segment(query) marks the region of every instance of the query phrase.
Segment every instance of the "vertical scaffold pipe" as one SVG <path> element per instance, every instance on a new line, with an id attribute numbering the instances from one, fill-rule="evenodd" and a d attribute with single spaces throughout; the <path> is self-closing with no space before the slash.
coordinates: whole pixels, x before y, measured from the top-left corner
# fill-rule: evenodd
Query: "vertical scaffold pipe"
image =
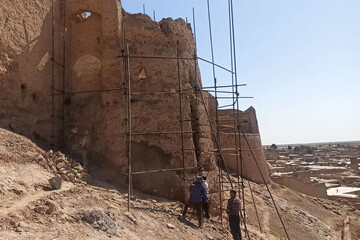
<path id="1" fill-rule="evenodd" d="M 55 32 L 55 22 L 54 4 L 54 0 L 51 1 L 52 22 L 52 27 L 51 32 L 52 36 L 51 45 L 52 48 L 51 53 L 52 62 L 51 67 L 52 71 L 51 80 L 51 98 L 52 96 L 51 103 L 52 108 L 51 112 L 52 124 L 51 143 L 52 147 L 54 147 L 55 143 L 55 75 L 54 77 L 55 69 L 55 49 L 54 51 L 55 45 L 55 40 L 54 36 Z"/>
<path id="2" fill-rule="evenodd" d="M 183 121 L 183 116 L 182 93 L 181 95 L 182 89 L 181 82 L 180 69 L 180 65 L 179 52 L 177 48 L 176 50 L 177 60 L 177 75 L 178 79 L 179 103 L 180 124 L 181 140 L 181 141 L 182 161 L 184 170 L 183 171 L 183 176 L 184 182 L 186 178 L 185 161 L 185 156 L 184 141 L 184 137 L 183 128 L 184 130 Z"/>
<path id="3" fill-rule="evenodd" d="M 66 85 L 65 81 L 66 77 L 66 1 L 64 0 L 63 3 L 63 67 L 62 71 L 63 69 L 62 75 L 63 73 L 62 84 L 62 89 L 63 93 L 62 98 L 62 140 L 61 144 L 63 152 L 65 149 L 65 103 Z"/>
<path id="4" fill-rule="evenodd" d="M 219 143 L 219 147 L 217 148 L 220 148 L 220 136 L 219 129 L 218 124 L 219 126 L 218 109 L 217 86 L 217 83 L 215 66 L 214 62 L 215 62 L 214 52 L 213 41 L 212 30 L 211 15 L 210 8 L 210 4 L 209 0 L 207 0 L 208 23 L 211 52 L 212 66 L 212 71 L 214 83 L 214 92 L 216 104 L 216 117 L 215 121 L 216 127 L 216 132 L 217 139 Z M 219 180 L 219 186 L 220 194 L 219 198 L 221 211 L 220 218 L 221 224 L 223 221 L 223 215 L 222 211 L 223 207 L 222 191 L 223 187 L 222 174 L 222 170 L 220 158 L 221 157 L 217 156 L 218 160 L 218 166 L 219 170 L 218 174 Z M 209 118 L 210 123 L 211 122 L 211 118 Z"/>
<path id="5" fill-rule="evenodd" d="M 128 147 L 128 211 L 130 210 L 130 206 L 132 185 L 132 169 L 131 142 L 131 132 L 132 128 L 131 123 L 131 78 L 130 59 L 129 46 L 128 43 L 126 47 L 127 61 L 127 82 L 127 114 L 128 138 L 128 144 L 127 149 Z"/>

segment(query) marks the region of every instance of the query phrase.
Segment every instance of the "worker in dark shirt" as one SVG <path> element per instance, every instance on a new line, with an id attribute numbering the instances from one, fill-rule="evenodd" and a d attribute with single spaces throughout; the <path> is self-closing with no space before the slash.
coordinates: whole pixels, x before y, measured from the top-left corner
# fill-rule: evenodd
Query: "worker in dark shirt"
<path id="1" fill-rule="evenodd" d="M 209 200 L 207 200 L 207 201 L 203 199 L 203 212 L 206 219 L 210 219 L 209 208 Z M 206 176 L 202 176 L 202 185 L 205 189 L 207 194 L 209 194 L 209 186 L 207 181 L 207 177 Z"/>
<path id="2" fill-rule="evenodd" d="M 185 220 L 185 216 L 189 207 L 191 207 L 196 210 L 199 226 L 200 229 L 202 227 L 203 219 L 203 212 L 202 207 L 203 201 L 208 201 L 207 192 L 203 186 L 202 187 L 202 183 L 200 180 L 196 180 L 190 187 L 190 200 L 185 205 L 182 216 Z"/>
<path id="3" fill-rule="evenodd" d="M 227 209 L 226 211 L 229 216 L 229 222 L 231 233 L 233 236 L 234 240 L 240 240 L 242 239 L 241 235 L 240 222 L 240 215 L 241 203 L 240 199 L 236 197 L 237 192 L 235 191 L 237 190 L 231 190 L 230 193 L 230 197 L 232 197 L 228 200 Z"/>

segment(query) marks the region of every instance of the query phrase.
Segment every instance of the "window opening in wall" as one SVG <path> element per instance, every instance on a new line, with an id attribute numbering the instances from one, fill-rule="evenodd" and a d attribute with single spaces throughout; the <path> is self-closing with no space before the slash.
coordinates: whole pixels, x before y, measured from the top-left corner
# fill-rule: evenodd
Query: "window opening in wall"
<path id="1" fill-rule="evenodd" d="M 21 83 L 21 90 L 24 91 L 26 90 L 27 86 L 24 82 L 22 85 Z"/>
<path id="2" fill-rule="evenodd" d="M 80 13 L 75 15 L 75 22 L 77 23 L 84 22 L 92 16 L 92 13 L 88 11 L 84 11 Z"/>

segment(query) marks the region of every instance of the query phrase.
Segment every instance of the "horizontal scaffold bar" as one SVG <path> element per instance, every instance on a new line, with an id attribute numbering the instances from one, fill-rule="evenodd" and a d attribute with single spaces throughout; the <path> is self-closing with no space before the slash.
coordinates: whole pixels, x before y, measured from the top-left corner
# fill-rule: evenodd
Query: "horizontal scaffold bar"
<path id="1" fill-rule="evenodd" d="M 142 132 L 134 133 L 130 134 L 133 135 L 165 135 L 170 134 L 168 135 L 173 134 L 188 134 L 199 133 L 203 133 L 199 131 L 171 131 L 169 132 L 146 132 L 140 133 Z"/>
<path id="2" fill-rule="evenodd" d="M 180 60 L 200 60 L 206 63 L 213 65 L 218 68 L 222 69 L 230 73 L 235 74 L 235 72 L 224 67 L 220 65 L 205 59 L 197 56 L 186 57 L 172 56 L 158 56 L 152 55 L 154 56 L 146 55 L 128 55 L 130 56 L 125 55 L 121 55 L 117 57 L 119 57 L 123 58 L 140 59 L 161 59 Z"/>
<path id="3" fill-rule="evenodd" d="M 131 175 L 136 175 L 150 173 L 154 173 L 167 172 L 174 171 L 191 170 L 198 169 L 198 167 L 184 167 L 186 168 L 181 168 L 167 169 L 151 170 L 143 171 L 131 172 Z"/>

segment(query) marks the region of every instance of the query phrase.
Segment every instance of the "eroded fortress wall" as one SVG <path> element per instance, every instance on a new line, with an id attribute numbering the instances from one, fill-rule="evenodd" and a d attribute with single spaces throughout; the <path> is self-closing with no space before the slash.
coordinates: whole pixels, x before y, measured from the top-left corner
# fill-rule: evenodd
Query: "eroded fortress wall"
<path id="1" fill-rule="evenodd" d="M 38 0 L 29 2 L 4 0 L 1 2 L 0 15 L 0 87 L 1 91 L 0 98 L 0 126 L 9 129 L 26 136 L 32 138 L 42 139 L 49 142 L 51 141 L 51 119 L 50 121 L 51 107 L 50 89 L 51 83 L 51 66 L 52 36 L 51 31 L 52 25 L 51 2 Z M 59 11 L 61 7 L 57 4 Z"/>
<path id="2" fill-rule="evenodd" d="M 255 109 L 251 107 L 245 111 L 236 111 L 235 114 L 233 110 L 219 110 L 220 139 L 221 145 L 223 149 L 225 161 L 229 169 L 240 174 L 245 178 L 258 183 L 270 182 L 270 179 L 265 156 L 261 140 Z M 234 125 L 233 123 L 234 115 L 238 114 L 237 118 L 240 122 L 244 133 L 239 129 L 237 129 L 237 134 L 234 133 Z M 240 152 L 241 159 L 235 155 L 236 144 L 238 144 Z"/>
<path id="3" fill-rule="evenodd" d="M 197 64 L 194 60 L 179 60 L 160 57 L 173 57 L 192 58 L 196 50 L 194 40 L 190 26 L 181 19 L 174 20 L 170 19 L 164 19 L 159 22 L 154 22 L 148 16 L 141 14 L 130 14 L 124 13 L 124 20 L 123 25 L 126 43 L 129 47 L 129 55 L 134 56 L 157 56 L 161 58 L 130 58 L 131 81 L 133 94 L 132 105 L 132 121 L 134 133 L 159 132 L 173 132 L 168 134 L 140 135 L 134 135 L 132 143 L 134 148 L 133 159 L 133 171 L 179 168 L 183 167 L 181 135 L 181 115 L 183 120 L 185 159 L 185 167 L 203 167 L 205 171 L 210 171 L 209 177 L 215 179 L 215 173 L 211 175 L 211 171 L 217 169 L 213 156 L 197 154 L 196 150 L 208 152 L 213 146 L 210 129 L 206 124 L 207 120 L 204 105 L 200 101 L 200 97 L 192 89 L 202 84 Z M 168 193 L 177 198 L 183 198 L 184 192 L 175 189 L 186 189 L 190 181 L 183 181 L 183 171 L 156 173 L 134 176 L 134 184 L 142 189 L 146 189 L 156 193 L 163 191 L 161 195 Z M 178 94 L 171 94 L 179 91 L 179 80 L 181 89 L 189 89 L 181 96 L 182 114 L 180 113 L 180 100 Z M 197 171 L 186 171 L 186 178 L 191 179 Z M 140 95 L 135 93 L 150 93 Z"/>
<path id="4" fill-rule="evenodd" d="M 154 22 L 147 16 L 140 14 L 131 15 L 123 11 L 120 1 L 110 0 L 65 1 L 61 0 L 54 1 L 54 28 L 52 18 L 51 3 L 36 0 L 31 2 L 5 1 L 9 9 L 0 8 L 0 28 L 2 35 L 0 42 L 0 83 L 1 87 L 0 102 L 0 127 L 7 128 L 31 138 L 51 143 L 53 137 L 57 146 L 64 144 L 64 150 L 90 167 L 107 174 L 107 178 L 126 184 L 127 159 L 126 134 L 127 117 L 125 89 L 126 85 L 125 58 L 127 43 L 130 55 L 167 56 L 193 57 L 196 52 L 195 43 L 190 26 L 181 19 L 165 19 L 159 22 Z M 130 58 L 131 88 L 132 93 L 147 92 L 161 92 L 174 93 L 179 90 L 178 64 L 181 89 L 189 89 L 186 93 L 181 95 L 184 137 L 185 167 L 199 166 L 207 173 L 212 190 L 217 190 L 217 169 L 215 157 L 211 152 L 216 148 L 205 108 L 213 115 L 217 104 L 212 101 L 210 94 L 203 92 L 205 104 L 200 94 L 191 89 L 201 87 L 201 78 L 198 64 L 193 60 Z M 165 134 L 141 135 L 140 133 L 180 131 L 179 94 L 154 94 L 138 95 L 132 96 L 132 123 L 134 135 L 132 141 L 133 171 L 153 170 L 183 167 L 180 134 Z M 154 173 L 134 176 L 133 181 L 134 187 L 149 193 L 183 200 L 189 181 L 184 181 L 182 170 L 164 173 Z M 244 127 L 252 140 L 254 148 L 261 149 L 255 113 L 249 113 Z M 232 134 L 224 130 L 221 136 L 223 147 L 234 147 Z M 55 94 L 53 115 L 51 91 L 52 75 L 54 77 Z M 250 158 L 246 158 L 247 171 L 251 173 L 254 169 Z M 187 171 L 186 178 L 192 178 L 198 171 Z M 226 158 L 231 169 L 233 160 Z M 52 48 L 56 64 L 52 64 Z M 111 89 L 118 89 L 104 92 L 97 90 Z M 249 179 L 256 180 L 258 176 L 253 177 L 249 174 Z M 54 32 L 54 42 L 52 42 L 52 28 Z M 60 65 L 65 62 L 65 71 Z M 65 88 L 65 95 L 60 91 Z"/>

